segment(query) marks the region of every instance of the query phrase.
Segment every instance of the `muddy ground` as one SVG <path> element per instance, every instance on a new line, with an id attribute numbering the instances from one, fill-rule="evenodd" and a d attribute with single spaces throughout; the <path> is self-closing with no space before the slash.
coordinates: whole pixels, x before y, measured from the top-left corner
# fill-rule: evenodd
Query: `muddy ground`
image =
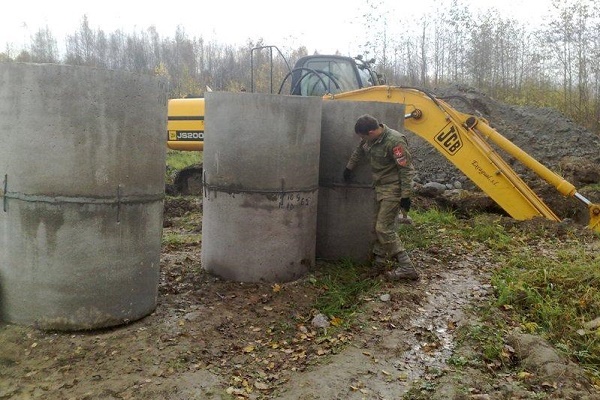
<path id="1" fill-rule="evenodd" d="M 522 334 L 516 328 L 505 337 L 507 365 L 466 361 L 481 359 L 478 349 L 468 342 L 457 339 L 462 328 L 481 324 L 471 309 L 486 302 L 494 293 L 488 277 L 496 266 L 493 252 L 481 243 L 468 247 L 450 241 L 433 248 L 414 251 L 412 255 L 423 276 L 417 283 L 391 283 L 381 279 L 369 295 L 360 298 L 356 319 L 348 325 L 334 319 L 327 328 L 316 324 L 315 299 L 328 290 L 317 279 L 331 270 L 331 265 L 318 263 L 305 278 L 287 284 L 226 282 L 204 272 L 200 262 L 202 204 L 196 197 L 168 198 L 165 204 L 165 235 L 177 231 L 190 239 L 185 243 L 165 241 L 161 258 L 161 278 L 157 308 L 151 315 L 125 326 L 90 332 L 46 332 L 23 326 L 0 325 L 0 399 L 304 399 L 484 399 L 600 399 L 600 388 L 593 386 L 582 370 L 538 337 Z M 504 129 L 502 133 L 553 166 L 571 162 L 567 156 L 586 161 L 562 168 L 584 185 L 593 183 L 600 158 L 598 137 L 572 124 L 551 110 L 536 111 L 505 106 L 469 89 L 452 88 L 471 99 Z M 446 185 L 458 180 L 468 187 L 460 173 L 423 147 L 415 146 L 420 169 L 420 184 L 435 181 Z M 464 210 L 484 209 L 490 205 L 485 197 L 469 202 L 470 208 L 448 196 L 421 196 L 415 201 L 417 208 L 440 204 Z M 600 251 L 598 239 L 581 227 L 581 244 L 588 251 Z M 555 238 L 565 226 L 551 223 L 542 231 Z M 562 211 L 574 217 L 579 206 L 573 203 Z M 560 249 L 542 248 L 545 257 Z M 546 132 L 542 143 L 537 133 Z"/>

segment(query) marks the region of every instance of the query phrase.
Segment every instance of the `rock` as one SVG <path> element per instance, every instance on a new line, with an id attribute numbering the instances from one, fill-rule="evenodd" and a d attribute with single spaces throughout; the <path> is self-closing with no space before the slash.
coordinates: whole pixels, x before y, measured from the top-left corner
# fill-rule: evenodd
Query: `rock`
<path id="1" fill-rule="evenodd" d="M 317 328 L 327 328 L 331 325 L 327 317 L 323 314 L 317 314 L 312 320 L 311 322 L 312 326 L 316 327 Z"/>
<path id="2" fill-rule="evenodd" d="M 534 372 L 540 380 L 560 383 L 566 386 L 578 384 L 585 386 L 589 386 L 590 384 L 586 377 L 584 372 L 566 358 L 561 357 L 559 353 L 548 343 L 541 337 L 529 334 L 515 333 L 507 336 L 507 342 L 515 351 L 515 356 L 520 360 L 522 365 L 526 370 Z"/>
<path id="3" fill-rule="evenodd" d="M 386 302 L 390 301 L 391 297 L 391 295 L 389 294 L 383 294 L 380 296 L 380 300 L 383 302 Z"/>
<path id="4" fill-rule="evenodd" d="M 446 186 L 443 184 L 435 182 L 430 182 L 425 184 L 419 189 L 419 193 L 417 194 L 429 197 L 435 197 L 441 195 L 446 190 Z"/>

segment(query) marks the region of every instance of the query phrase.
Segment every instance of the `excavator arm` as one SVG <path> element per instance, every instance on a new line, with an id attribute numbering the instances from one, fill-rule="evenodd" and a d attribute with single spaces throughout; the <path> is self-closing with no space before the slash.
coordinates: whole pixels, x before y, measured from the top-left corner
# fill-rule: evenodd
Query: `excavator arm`
<path id="1" fill-rule="evenodd" d="M 538 216 L 559 222 L 558 217 L 516 173 L 489 143 L 493 143 L 516 159 L 558 190 L 562 195 L 575 197 L 586 205 L 590 213 L 589 227 L 595 231 L 600 233 L 600 204 L 594 204 L 578 193 L 574 186 L 533 158 L 489 126 L 485 119 L 459 112 L 444 101 L 421 89 L 389 86 L 376 86 L 343 93 L 324 95 L 325 100 L 371 101 L 400 103 L 406 106 L 405 127 L 428 142 L 459 169 L 512 217 L 518 220 L 527 220 Z"/>

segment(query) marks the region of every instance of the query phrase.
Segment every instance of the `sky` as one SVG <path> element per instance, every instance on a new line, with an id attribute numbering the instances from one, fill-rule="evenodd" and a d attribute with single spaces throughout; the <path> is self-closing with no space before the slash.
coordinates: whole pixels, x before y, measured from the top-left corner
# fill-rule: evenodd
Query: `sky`
<path id="1" fill-rule="evenodd" d="M 83 16 L 87 15 L 91 28 L 95 30 L 101 28 L 107 34 L 119 29 L 126 32 L 141 31 L 154 25 L 162 38 L 174 36 L 177 26 L 182 26 L 189 37 L 201 37 L 224 44 L 244 44 L 249 38 L 255 41 L 262 38 L 265 44 L 295 48 L 305 44 L 309 52 L 329 53 L 339 51 L 345 55 L 355 55 L 356 48 L 364 29 L 361 17 L 369 3 L 382 3 L 389 16 L 402 16 L 417 21 L 423 13 L 432 13 L 442 4 L 450 4 L 450 0 L 419 0 L 413 3 L 402 0 L 245 0 L 182 0 L 167 2 L 116 0 L 91 1 L 87 0 L 23 0 L 14 2 L 0 12 L 0 52 L 4 52 L 8 45 L 20 50 L 40 28 L 48 27 L 59 43 L 68 35 L 77 31 Z M 542 19 L 541 10 L 550 9 L 552 0 L 457 0 L 474 11 L 495 8 L 504 15 L 529 22 Z"/>

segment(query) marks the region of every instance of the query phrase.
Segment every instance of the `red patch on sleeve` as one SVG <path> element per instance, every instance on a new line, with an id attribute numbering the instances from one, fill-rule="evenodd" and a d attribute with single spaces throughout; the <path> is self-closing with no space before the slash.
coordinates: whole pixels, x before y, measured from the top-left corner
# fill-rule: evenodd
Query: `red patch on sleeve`
<path id="1" fill-rule="evenodd" d="M 402 146 L 397 146 L 393 148 L 393 153 L 396 163 L 401 166 L 406 166 L 407 164 L 407 159 L 404 150 Z"/>

